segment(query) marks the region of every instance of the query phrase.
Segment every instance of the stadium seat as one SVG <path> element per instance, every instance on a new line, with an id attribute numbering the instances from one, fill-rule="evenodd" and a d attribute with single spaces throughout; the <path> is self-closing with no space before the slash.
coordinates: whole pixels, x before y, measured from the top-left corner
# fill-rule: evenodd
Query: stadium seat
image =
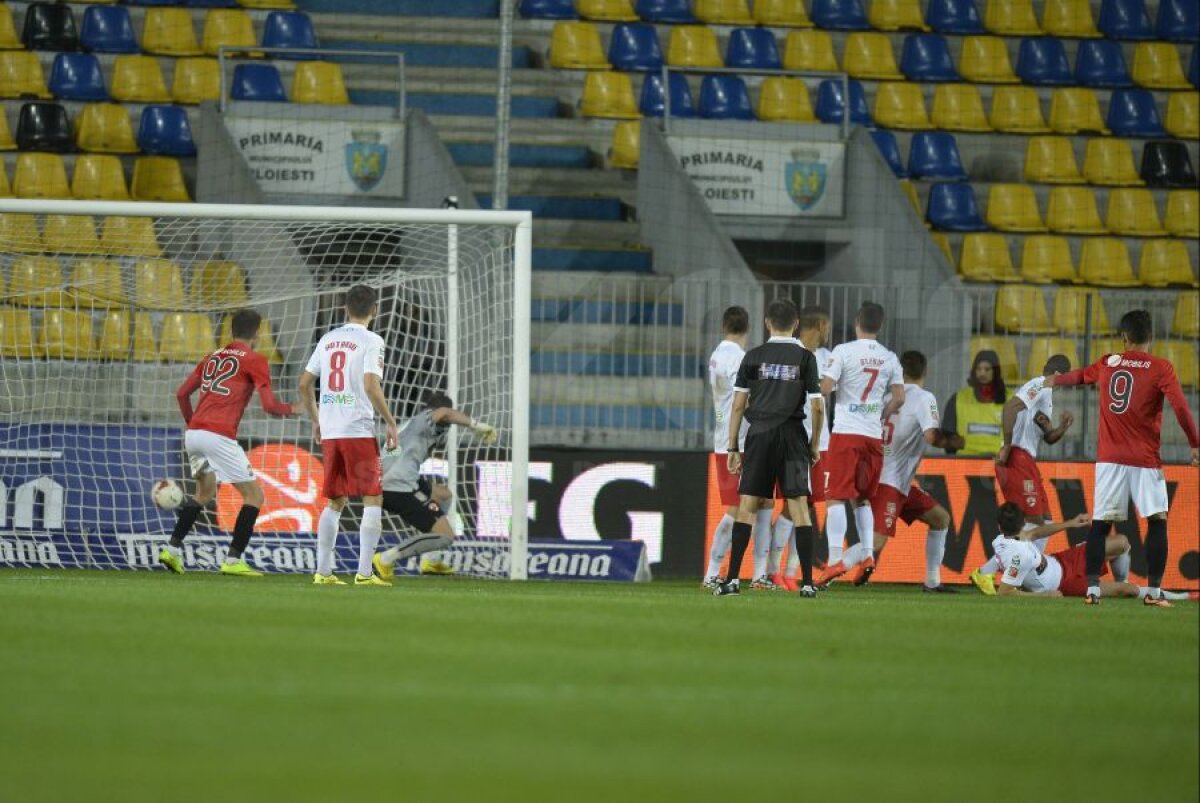
<path id="1" fill-rule="evenodd" d="M 50 253 L 67 254 L 93 254 L 99 252 L 99 241 L 95 228 L 94 220 L 88 215 L 55 215 L 45 215 L 43 222 L 43 239 L 45 250 Z"/>
<path id="2" fill-rule="evenodd" d="M 1200 237 L 1200 191 L 1193 189 L 1172 190 L 1168 195 L 1164 224 L 1167 231 L 1173 235 L 1179 237 L 1195 238 Z"/>
<path id="3" fill-rule="evenodd" d="M 158 352 L 161 359 L 166 362 L 197 363 L 215 348 L 211 321 L 205 313 L 167 313 L 163 318 Z"/>
<path id="4" fill-rule="evenodd" d="M 969 183 L 939 183 L 930 188 L 926 217 L 930 224 L 936 229 L 947 231 L 964 232 L 984 231 L 988 228 L 981 217 L 973 190 Z"/>
<path id="5" fill-rule="evenodd" d="M 680 25 L 672 28 L 667 48 L 667 63 L 672 66 L 683 67 L 712 67 L 719 68 L 724 66 L 721 58 L 715 33 L 710 27 L 698 25 Z"/>
<path id="6" fill-rule="evenodd" d="M 1054 136 L 1033 136 L 1027 142 L 1024 166 L 1024 179 L 1029 182 L 1055 184 L 1081 184 L 1085 181 L 1079 171 L 1073 146 L 1069 138 Z"/>
<path id="7" fill-rule="evenodd" d="M 626 169 L 637 169 L 640 161 L 640 121 L 627 121 L 617 123 L 613 130 L 613 135 L 609 155 L 610 167 Z"/>
<path id="8" fill-rule="evenodd" d="M 871 27 L 868 22 L 860 0 L 811 0 L 811 18 L 819 28 L 830 30 L 867 30 Z"/>
<path id="9" fill-rule="evenodd" d="M 137 143 L 141 150 L 148 154 L 172 156 L 195 156 L 196 150 L 186 111 L 179 106 L 167 106 L 151 105 L 143 108 L 137 137 Z"/>
<path id="10" fill-rule="evenodd" d="M 11 188 L 17 198 L 67 199 L 71 197 L 62 157 L 54 153 L 45 153 L 32 152 L 18 154 Z"/>
<path id="11" fill-rule="evenodd" d="M 816 122 L 808 88 L 802 79 L 772 76 L 765 78 L 760 89 L 757 111 L 758 118 L 763 121 Z"/>
<path id="12" fill-rule="evenodd" d="M 1173 44 L 1165 42 L 1139 42 L 1135 48 L 1133 60 L 1132 76 L 1135 83 L 1141 86 L 1152 89 L 1190 89 L 1191 87 L 1184 73 L 1177 47 Z"/>
<path id="13" fill-rule="evenodd" d="M 727 46 L 725 62 L 729 68 L 757 70 L 762 69 L 781 69 L 782 65 L 775 39 L 769 30 L 761 28 L 738 28 L 731 31 Z"/>
<path id="14" fill-rule="evenodd" d="M 968 36 L 963 41 L 959 67 L 959 71 L 966 80 L 978 83 L 990 83 L 995 84 L 1018 83 L 1020 80 L 1013 71 L 1009 57 L 1007 46 L 1004 39 L 992 36 Z"/>
<path id="15" fill-rule="evenodd" d="M 30 214 L 0 213 L 0 250 L 9 253 L 40 253 L 43 249 L 43 243 L 36 217 Z"/>
<path id="16" fill-rule="evenodd" d="M 578 0 L 573 10 L 569 2 L 565 4 L 568 11 L 577 11 L 580 16 L 589 20 L 611 22 L 636 22 L 639 18 L 633 6 L 632 0 Z M 562 18 L 569 18 L 572 14 Z"/>
<path id="17" fill-rule="evenodd" d="M 50 99 L 52 95 L 46 85 L 44 73 L 40 61 L 35 53 L 26 51 L 0 51 L 0 98 L 33 98 Z"/>
<path id="18" fill-rule="evenodd" d="M 635 8 L 636 12 L 641 19 L 649 22 L 679 24 L 693 23 L 697 21 L 692 12 L 689 0 L 637 0 Z"/>
<path id="19" fill-rule="evenodd" d="M 1120 43 L 1109 40 L 1088 40 L 1080 43 L 1077 52 L 1074 76 L 1077 83 L 1085 86 L 1114 88 L 1131 86 L 1132 82 Z"/>
<path id="20" fill-rule="evenodd" d="M 115 59 L 112 73 L 111 94 L 114 99 L 125 102 L 148 103 L 165 103 L 170 102 L 158 60 L 154 57 L 141 55 L 121 55 Z"/>
<path id="21" fill-rule="evenodd" d="M 18 117 L 16 144 L 22 150 L 40 151 L 58 153 L 68 153 L 74 149 L 71 126 L 66 109 L 58 103 L 40 102 L 29 102 L 22 105 Z"/>
<path id="22" fill-rule="evenodd" d="M 205 18 L 202 36 L 202 49 L 207 54 L 216 56 L 222 46 L 238 49 L 246 49 L 251 48 L 258 43 L 254 32 L 252 20 L 248 12 L 241 9 L 218 9 L 209 10 Z"/>
<path id="23" fill-rule="evenodd" d="M 1171 188 L 1188 188 L 1197 186 L 1197 179 L 1186 145 L 1182 142 L 1166 140 L 1148 142 L 1144 145 L 1140 174 L 1141 178 L 1152 187 Z"/>
<path id="24" fill-rule="evenodd" d="M 100 258 L 91 257 L 77 260 L 71 269 L 70 290 L 71 295 L 80 306 L 102 309 L 124 306 L 127 300 L 122 285 L 120 264 L 116 261 Z M 92 223 L 91 217 L 81 216 L 72 216 L 84 222 L 90 227 Z"/>
<path id="25" fill-rule="evenodd" d="M 136 153 L 139 149 L 135 141 L 126 108 L 122 104 L 108 103 L 86 105 L 76 119 L 76 144 L 79 149 L 90 152 L 117 153 Z"/>
<path id="26" fill-rule="evenodd" d="M 1084 178 L 1091 184 L 1110 186 L 1139 186 L 1144 184 L 1135 167 L 1132 152 L 1128 141 L 1120 139 L 1092 138 L 1087 143 L 1083 171 Z"/>
<path id="27" fill-rule="evenodd" d="M 1007 133 L 1028 134 L 1044 133 L 1051 131 L 1043 116 L 1037 90 L 1030 87 L 1018 86 L 1000 86 L 994 88 L 992 95 L 991 114 L 989 120 L 993 129 Z"/>
<path id="28" fill-rule="evenodd" d="M 1170 286 L 1189 287 L 1200 287 L 1187 245 L 1177 239 L 1159 238 L 1146 240 L 1142 245 L 1138 268 L 1138 277 L 1142 285 L 1149 287 L 1166 287 Z"/>
<path id="29" fill-rule="evenodd" d="M 1110 39 L 1123 40 L 1146 40 L 1155 38 L 1143 0 L 1102 0 L 1098 24 L 1099 30 Z"/>
<path id="30" fill-rule="evenodd" d="M 1009 232 L 1042 232 L 1046 231 L 1033 189 L 1027 184 L 992 184 L 989 191 L 987 213 L 987 222 L 993 229 Z"/>
<path id="31" fill-rule="evenodd" d="M 133 320 L 133 331 L 131 359 L 136 362 L 155 362 L 159 361 L 158 345 L 154 330 L 154 324 L 152 316 L 145 312 L 135 312 Z"/>
<path id="32" fill-rule="evenodd" d="M 101 226 L 101 248 L 108 254 L 121 257 L 132 256 L 160 257 L 163 253 L 157 239 L 152 219 L 147 217 L 108 216 L 103 219 Z"/>
<path id="33" fill-rule="evenodd" d="M 665 114 L 666 100 L 661 74 L 649 73 L 644 80 L 638 107 L 643 115 L 653 117 L 661 117 Z M 678 73 L 669 73 L 670 111 L 672 116 L 687 118 L 694 117 L 696 113 L 691 90 L 685 75 Z"/>
<path id="34" fill-rule="evenodd" d="M 693 13 L 702 23 L 719 25 L 754 25 L 746 0 L 694 0 L 693 7 Z"/>
<path id="35" fill-rule="evenodd" d="M 245 306 L 248 302 L 245 273 L 238 263 L 225 260 L 216 260 L 203 263 L 196 268 L 191 289 L 191 295 L 194 303 L 203 308 L 231 309 Z"/>
<path id="36" fill-rule="evenodd" d="M 1070 38 L 1095 38 L 1101 36 L 1093 17 L 1090 0 L 1044 0 L 1042 26 L 1048 35 Z"/>
<path id="37" fill-rule="evenodd" d="M 842 124 L 845 111 L 845 102 L 841 79 L 825 79 L 818 85 L 818 97 L 815 112 L 819 120 L 828 123 Z M 866 100 L 865 92 L 862 85 L 859 81 L 851 79 L 848 83 L 850 96 L 849 118 L 851 123 L 868 126 L 873 124 Z"/>
<path id="38" fill-rule="evenodd" d="M 1100 219 L 1094 194 L 1091 188 L 1059 186 L 1052 189 L 1049 196 L 1047 216 L 1048 225 L 1052 231 L 1071 234 L 1105 234 L 1106 229 Z"/>
<path id="39" fill-rule="evenodd" d="M 82 20 L 80 38 L 80 44 L 83 50 L 91 52 L 112 53 L 139 53 L 140 49 L 135 36 L 128 10 L 122 6 L 103 6 L 93 5 L 86 8 Z"/>
<path id="40" fill-rule="evenodd" d="M 147 156 L 136 159 L 131 186 L 132 199 L 142 201 L 191 202 L 183 177 L 181 166 L 176 158 L 162 156 Z"/>
<path id="41" fill-rule="evenodd" d="M 27 309 L 19 309 L 8 307 L 0 307 L 0 356 L 8 358 L 28 358 L 34 356 L 34 347 L 35 343 L 31 312 Z"/>
<path id="42" fill-rule="evenodd" d="M 785 42 L 784 57 L 784 68 L 788 70 L 838 72 L 840 68 L 835 56 L 831 37 L 826 31 L 812 30 L 790 31 Z"/>
<path id="43" fill-rule="evenodd" d="M 1189 62 L 1188 75 L 1189 82 L 1195 87 L 1200 88 L 1200 46 L 1194 46 L 1192 50 L 1192 54 Z"/>
<path id="44" fill-rule="evenodd" d="M 1140 283 L 1134 274 L 1128 250 L 1123 240 L 1109 237 L 1090 237 L 1083 241 L 1080 260 L 1080 277 L 1084 284 L 1095 286 L 1114 287 L 1136 287 Z"/>
<path id="45" fill-rule="evenodd" d="M 230 97 L 235 100 L 285 102 L 287 99 L 279 73 L 275 66 L 270 64 L 238 64 L 234 70 Z"/>
<path id="46" fill-rule="evenodd" d="M 159 310 L 182 309 L 185 305 L 184 285 L 182 271 L 178 263 L 170 260 L 158 258 L 139 259 L 134 267 L 134 300 L 137 307 L 150 310 Z"/>
<path id="47" fill-rule="evenodd" d="M 885 31 L 899 31 L 903 30 L 920 31 L 929 31 L 930 27 L 923 18 L 920 4 L 915 0 L 870 0 L 870 6 L 868 12 L 868 21 L 874 30 Z"/>
<path id="48" fill-rule="evenodd" d="M 1200 6 L 1193 0 L 1160 0 L 1156 20 L 1156 34 L 1159 39 L 1180 42 L 1200 42 Z"/>
<path id="49" fill-rule="evenodd" d="M 984 25 L 991 33 L 1004 36 L 1040 36 L 1042 32 L 1041 26 L 1036 18 L 1031 0 L 987 0 L 984 15 Z"/>
<path id="50" fill-rule="evenodd" d="M 1051 322 L 1042 290 L 1038 286 L 1022 285 L 1006 285 L 997 289 L 994 316 L 996 327 L 1005 331 L 1036 334 L 1052 332 L 1057 328 Z"/>
<path id="51" fill-rule="evenodd" d="M 929 0 L 926 11 L 925 20 L 933 30 L 945 34 L 968 35 L 985 33 L 984 25 L 973 0 Z"/>
<path id="52" fill-rule="evenodd" d="M 1046 361 L 1055 354 L 1062 354 L 1068 358 L 1072 366 L 1080 366 L 1080 359 L 1076 342 L 1073 338 L 1066 338 L 1055 337 L 1051 338 L 1037 338 L 1032 341 L 1029 355 L 1026 365 L 1026 376 L 1040 375 L 1044 369 Z"/>
<path id="53" fill-rule="evenodd" d="M 293 75 L 291 101 L 295 103 L 333 105 L 349 105 L 350 101 L 341 66 L 337 63 L 324 61 L 302 61 L 297 64 Z"/>
<path id="54" fill-rule="evenodd" d="M 920 86 L 916 84 L 897 82 L 887 82 L 879 85 L 876 93 L 873 116 L 876 124 L 885 128 L 908 130 L 928 130 L 934 127 L 926 111 L 924 97 Z"/>
<path id="55" fill-rule="evenodd" d="M 2 159 L 0 161 L 0 198 L 9 198 L 13 197 L 11 186 L 7 174 L 7 169 Z M 0 294 L 2 294 L 2 277 L 0 277 Z"/>
<path id="56" fill-rule="evenodd" d="M 920 217 L 921 213 L 921 203 L 915 187 L 906 177 L 898 182 L 904 195 L 909 202 L 917 216 Z M 952 266 L 956 263 L 949 251 L 947 240 L 947 247 L 945 251 L 947 255 L 947 259 Z"/>
<path id="57" fill-rule="evenodd" d="M 1200 293 L 1179 293 L 1176 299 L 1170 334 L 1177 336 L 1194 339 L 1200 336 Z"/>
<path id="58" fill-rule="evenodd" d="M 52 257 L 27 255 L 14 259 L 10 267 L 9 284 L 8 289 L 9 301 L 25 306 L 37 307 L 59 304 L 62 300 L 63 277 L 59 260 Z"/>
<path id="59" fill-rule="evenodd" d="M 17 35 L 11 10 L 6 3 L 0 3 L 0 50 L 18 50 L 24 47 Z M 799 0 L 795 1 L 799 4 Z"/>
<path id="60" fill-rule="evenodd" d="M 603 71 L 588 73 L 585 80 L 580 109 L 583 116 L 588 117 L 620 119 L 635 119 L 640 117 L 634 97 L 632 83 L 629 76 L 624 73 Z"/>
<path id="61" fill-rule="evenodd" d="M 970 83 L 939 84 L 935 89 L 931 115 L 931 120 L 934 127 L 945 130 L 971 132 L 990 132 L 992 128 L 986 117 L 978 88 Z"/>
<path id="62" fill-rule="evenodd" d="M 952 249 L 949 242 L 948 235 L 944 232 L 940 232 L 930 231 L 930 237 L 936 246 L 943 255 L 950 266 L 956 265 Z M 915 206 L 918 210 L 919 215 L 919 202 Z"/>
<path id="63" fill-rule="evenodd" d="M 803 0 L 754 0 L 752 11 L 755 20 L 759 25 L 773 27 L 785 27 L 808 28 L 813 27 L 813 23 L 809 16 Z"/>
<path id="64" fill-rule="evenodd" d="M 97 338 L 96 357 L 101 360 L 123 361 L 130 357 L 130 344 L 131 326 L 128 311 L 120 309 L 113 309 L 104 314 L 100 321 L 99 334 Z"/>
<path id="65" fill-rule="evenodd" d="M 280 10 L 290 11 L 295 10 L 296 6 L 292 0 L 236 0 L 236 5 L 249 9 Z M 225 7 L 231 7 L 235 4 L 227 1 L 229 0 L 206 0 L 210 6 Z"/>
<path id="66" fill-rule="evenodd" d="M 13 138 L 8 123 L 6 114 L 0 114 L 0 151 L 8 151 L 17 149 L 17 144 Z"/>
<path id="67" fill-rule="evenodd" d="M 79 38 L 73 13 L 68 5 L 61 3 L 35 2 L 27 5 L 21 41 L 29 50 L 64 51 L 76 51 L 79 46 Z"/>
<path id="68" fill-rule="evenodd" d="M 1053 283 L 1078 283 L 1078 278 L 1067 238 L 1055 235 L 1031 235 L 1023 238 L 1020 273 L 1024 281 L 1040 284 Z"/>
<path id="69" fill-rule="evenodd" d="M 986 350 L 995 352 L 1000 362 L 1002 379 L 1010 386 L 1015 387 L 1021 385 L 1020 365 L 1017 359 L 1017 354 L 1014 339 L 1000 335 L 973 335 L 970 339 L 968 353 L 973 355 Z"/>
<path id="70" fill-rule="evenodd" d="M 885 34 L 874 32 L 855 32 L 847 35 L 844 46 L 843 67 L 852 77 L 873 80 L 899 80 L 904 77 L 899 71 L 889 37 Z"/>
<path id="71" fill-rule="evenodd" d="M 1075 82 L 1062 40 L 1051 37 L 1024 39 L 1020 44 L 1016 68 L 1016 72 L 1023 82 L 1030 85 L 1053 86 L 1071 85 Z"/>
<path id="72" fill-rule="evenodd" d="M 1200 137 L 1200 96 L 1195 92 L 1173 92 L 1168 100 L 1165 129 L 1173 136 L 1183 139 L 1195 140 Z"/>
<path id="73" fill-rule="evenodd" d="M 704 77 L 701 84 L 699 102 L 699 117 L 709 119 L 728 119 L 751 120 L 755 119 L 751 102 L 747 88 L 742 78 L 730 75 L 712 75 Z"/>
<path id="74" fill-rule="evenodd" d="M 51 71 L 50 89 L 56 98 L 64 100 L 91 101 L 106 101 L 109 96 L 105 85 L 100 63 L 95 55 L 88 53 L 60 53 L 55 56 Z"/>
<path id="75" fill-rule="evenodd" d="M 44 309 L 38 335 L 37 355 L 50 359 L 89 359 L 95 355 L 95 347 L 92 330 L 92 319 L 90 313 L 67 309 Z"/>
<path id="76" fill-rule="evenodd" d="M 206 100 L 218 100 L 220 96 L 220 71 L 217 59 L 209 58 L 180 58 L 175 61 L 174 75 L 171 94 L 175 102 L 188 105 L 197 104 Z"/>
<path id="77" fill-rule="evenodd" d="M 1200 387 L 1200 359 L 1197 355 L 1195 341 L 1155 340 L 1150 350 L 1154 355 L 1171 362 L 1181 385 L 1186 388 L 1195 388 Z"/>
<path id="78" fill-rule="evenodd" d="M 179 7 L 159 7 L 146 9 L 143 26 L 142 39 L 142 48 L 146 53 L 174 56 L 198 56 L 203 52 L 196 37 L 192 16 L 189 10 Z"/>
<path id="79" fill-rule="evenodd" d="M 885 129 L 875 129 L 870 132 L 880 154 L 897 178 L 907 178 L 907 172 L 903 163 L 895 136 L 892 132 Z M 919 201 L 914 204 L 918 217 L 923 213 Z"/>
<path id="80" fill-rule="evenodd" d="M 268 14 L 264 26 L 261 44 L 265 47 L 278 48 L 289 48 L 309 50 L 319 48 L 320 44 L 311 19 L 307 14 L 301 12 L 281 11 L 274 11 Z M 312 55 L 301 53 L 272 54 L 277 58 L 286 59 L 310 59 Z"/>
<path id="81" fill-rule="evenodd" d="M 1007 241 L 1003 235 L 992 233 L 969 233 L 964 236 L 959 265 L 959 274 L 968 281 L 991 282 L 1016 282 L 1021 279 L 1014 269 Z"/>
<path id="82" fill-rule="evenodd" d="M 131 200 L 125 180 L 124 170 L 119 157 L 107 154 L 88 154 L 76 158 L 71 187 L 71 195 L 78 200 L 101 200 L 124 201 Z"/>
<path id="83" fill-rule="evenodd" d="M 283 364 L 283 359 L 276 346 L 271 325 L 267 318 L 262 318 L 257 334 L 258 340 L 255 347 L 255 351 L 267 359 L 270 364 Z M 220 344 L 228 343 L 233 340 L 232 331 L 232 315 L 225 315 L 222 320 L 219 339 Z"/>
<path id="84" fill-rule="evenodd" d="M 651 25 L 638 23 L 621 23 L 614 26 L 611 37 L 608 53 L 608 60 L 615 69 L 625 71 L 653 71 L 662 69 L 663 55 L 655 28 Z"/>
<path id="85" fill-rule="evenodd" d="M 1055 292 L 1053 321 L 1059 331 L 1072 335 L 1082 335 L 1088 333 L 1088 303 L 1090 297 L 1091 305 L 1090 323 L 1092 335 L 1102 334 L 1107 336 L 1112 330 L 1106 312 L 1104 303 L 1100 293 L 1094 289 L 1071 287 L 1062 287 Z"/>
<path id="86" fill-rule="evenodd" d="M 1126 236 L 1159 237 L 1166 235 L 1151 191 L 1143 188 L 1119 188 L 1112 190 L 1109 194 L 1106 218 L 1106 225 L 1109 231 L 1115 234 Z"/>
<path id="87" fill-rule="evenodd" d="M 1093 91 L 1087 88 L 1072 87 L 1055 89 L 1051 99 L 1050 126 L 1053 131 L 1063 134 L 1096 133 L 1110 133 L 1101 118 L 1098 99 Z"/>
<path id="88" fill-rule="evenodd" d="M 945 38 L 937 34 L 911 34 L 905 38 L 902 52 L 900 70 L 909 80 L 933 82 L 956 82 L 961 79 L 954 65 Z"/>

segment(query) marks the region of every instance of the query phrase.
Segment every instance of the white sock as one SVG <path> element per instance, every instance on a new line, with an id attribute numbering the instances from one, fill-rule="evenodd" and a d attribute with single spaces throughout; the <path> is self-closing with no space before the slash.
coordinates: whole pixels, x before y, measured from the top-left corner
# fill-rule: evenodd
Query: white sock
<path id="1" fill-rule="evenodd" d="M 847 528 L 847 517 L 844 503 L 831 504 L 827 509 L 826 518 L 826 534 L 829 553 L 827 564 L 833 564 L 843 559 L 843 545 Z"/>
<path id="2" fill-rule="evenodd" d="M 1162 596 L 1162 590 L 1158 587 L 1149 586 L 1145 587 L 1146 595 L 1144 596 L 1152 598 L 1158 598 Z"/>
<path id="3" fill-rule="evenodd" d="M 317 573 L 323 576 L 330 576 L 334 570 L 334 546 L 336 541 L 341 513 L 327 507 L 322 510 L 318 525 Z"/>
<path id="4" fill-rule="evenodd" d="M 780 571 L 781 559 L 784 552 L 790 548 L 794 554 L 794 547 L 789 546 L 793 543 L 794 524 L 788 519 L 781 515 L 772 529 L 772 538 L 769 562 L 771 572 Z"/>
<path id="5" fill-rule="evenodd" d="M 1130 568 L 1131 557 L 1129 551 L 1126 552 L 1110 561 L 1110 567 L 1115 580 L 1119 582 L 1126 582 Z"/>
<path id="6" fill-rule="evenodd" d="M 1001 567 L 999 562 L 995 557 L 991 557 L 977 570 L 983 575 L 992 575 L 999 571 Z"/>
<path id="7" fill-rule="evenodd" d="M 869 505 L 855 507 L 855 519 L 858 531 L 860 542 L 866 551 L 864 559 L 868 556 L 873 556 L 874 532 L 874 517 L 872 509 Z"/>
<path id="8" fill-rule="evenodd" d="M 715 528 L 709 555 L 708 569 L 705 576 L 707 578 L 719 576 L 721 565 L 730 548 L 732 529 L 735 522 L 734 518 L 729 515 L 725 514 Z"/>
<path id="9" fill-rule="evenodd" d="M 927 534 L 926 545 L 926 586 L 935 587 L 941 585 L 940 567 L 944 556 L 947 533 L 947 529 L 934 530 L 930 529 Z"/>
<path id="10" fill-rule="evenodd" d="M 425 533 L 408 538 L 400 544 L 385 551 L 381 555 L 382 562 L 388 565 L 393 565 L 397 562 L 415 556 L 437 551 L 447 548 L 452 542 L 451 537 L 430 533 Z"/>
<path id="11" fill-rule="evenodd" d="M 848 569 L 852 568 L 862 562 L 869 553 L 861 543 L 852 546 L 846 550 L 842 559 L 844 566 Z"/>
<path id="12" fill-rule="evenodd" d="M 169 553 L 173 556 L 177 558 L 181 558 L 183 554 L 183 551 L 181 547 L 175 546 L 169 543 L 166 543 L 165 547 Z"/>
<path id="13" fill-rule="evenodd" d="M 380 506 L 363 507 L 362 519 L 359 534 L 360 551 L 357 571 L 359 576 L 370 577 L 373 573 L 372 560 L 381 535 L 382 526 L 381 521 L 382 510 Z"/>
<path id="14" fill-rule="evenodd" d="M 1087 595 L 1092 596 L 1099 598 L 1101 595 L 1101 590 L 1099 586 L 1088 586 L 1086 593 Z"/>
<path id="15" fill-rule="evenodd" d="M 238 557 L 226 556 L 222 562 L 226 565 L 235 565 L 243 561 L 243 557 Z"/>
<path id="16" fill-rule="evenodd" d="M 753 537 L 753 547 L 754 577 L 757 578 L 769 574 L 768 560 L 772 542 L 771 516 L 773 512 L 770 508 L 758 511 L 756 515 Z"/>

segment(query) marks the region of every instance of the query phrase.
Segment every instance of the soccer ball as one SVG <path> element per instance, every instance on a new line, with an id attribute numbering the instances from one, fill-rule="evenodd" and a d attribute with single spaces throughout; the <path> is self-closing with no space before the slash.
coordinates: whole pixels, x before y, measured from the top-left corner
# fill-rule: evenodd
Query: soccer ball
<path id="1" fill-rule="evenodd" d="M 157 506 L 165 510 L 173 510 L 179 507 L 184 499 L 184 492 L 177 483 L 169 479 L 164 479 L 156 482 L 152 488 L 151 495 L 154 502 Z"/>

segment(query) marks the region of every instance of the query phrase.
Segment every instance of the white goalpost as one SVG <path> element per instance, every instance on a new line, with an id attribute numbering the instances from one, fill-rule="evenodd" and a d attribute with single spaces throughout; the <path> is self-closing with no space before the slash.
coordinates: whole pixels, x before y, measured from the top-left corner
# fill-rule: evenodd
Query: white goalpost
<path id="1" fill-rule="evenodd" d="M 426 462 L 424 471 L 453 490 L 450 518 L 461 536 L 448 559 L 464 574 L 527 579 L 531 215 L 526 212 L 194 204 L 164 204 L 0 199 L 0 565 L 147 569 L 174 524 L 174 514 L 155 508 L 148 492 L 157 479 L 181 480 L 189 491 L 175 390 L 204 355 L 229 340 L 229 319 L 235 310 L 251 306 L 265 317 L 258 348 L 269 360 L 277 397 L 294 403 L 304 362 L 321 333 L 342 322 L 341 296 L 352 284 L 367 283 L 380 292 L 380 312 L 372 326 L 387 343 L 386 394 L 401 423 L 419 411 L 424 393 L 443 390 L 465 412 L 500 429 L 500 440 L 492 446 L 452 429 L 445 452 Z M 247 557 L 269 571 L 311 571 L 319 509 L 320 451 L 304 418 L 271 419 L 251 400 L 239 433 L 267 498 Z M 237 491 L 224 488 L 187 543 L 186 562 L 195 569 L 215 566 L 228 541 Z M 385 541 L 408 535 L 399 519 L 385 516 Z M 338 555 L 346 566 L 353 548 L 344 538 Z"/>

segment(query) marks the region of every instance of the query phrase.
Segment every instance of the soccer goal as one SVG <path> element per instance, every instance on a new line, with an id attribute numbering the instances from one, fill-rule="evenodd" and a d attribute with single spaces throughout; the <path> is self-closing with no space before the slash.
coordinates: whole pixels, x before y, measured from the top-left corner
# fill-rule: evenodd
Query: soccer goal
<path id="1" fill-rule="evenodd" d="M 175 391 L 202 356 L 229 340 L 231 313 L 252 306 L 265 317 L 257 348 L 269 358 L 277 396 L 295 403 L 300 372 L 320 335 L 343 320 L 342 295 L 352 284 L 367 283 L 380 291 L 379 315 L 371 327 L 387 342 L 385 391 L 400 422 L 419 411 L 427 391 L 444 390 L 461 410 L 500 429 L 500 441 L 486 447 L 468 431 L 452 430 L 444 453 L 428 461 L 423 470 L 454 490 L 450 515 L 461 537 L 452 559 L 464 573 L 524 579 L 526 575 L 531 216 L 522 212 L 0 200 L 0 565 L 151 568 L 158 546 L 174 525 L 174 514 L 156 508 L 149 491 L 157 479 L 176 479 L 190 489 Z M 312 571 L 320 508 L 321 455 L 306 418 L 270 419 L 254 400 L 248 408 L 239 433 L 267 498 L 247 557 L 269 571 Z M 235 489 L 227 488 L 189 541 L 186 562 L 191 568 L 211 568 L 220 558 L 239 503 Z M 338 562 L 347 566 L 355 548 L 343 534 Z M 405 535 L 397 518 L 384 532 Z M 343 519 L 343 532 L 358 527 Z"/>

